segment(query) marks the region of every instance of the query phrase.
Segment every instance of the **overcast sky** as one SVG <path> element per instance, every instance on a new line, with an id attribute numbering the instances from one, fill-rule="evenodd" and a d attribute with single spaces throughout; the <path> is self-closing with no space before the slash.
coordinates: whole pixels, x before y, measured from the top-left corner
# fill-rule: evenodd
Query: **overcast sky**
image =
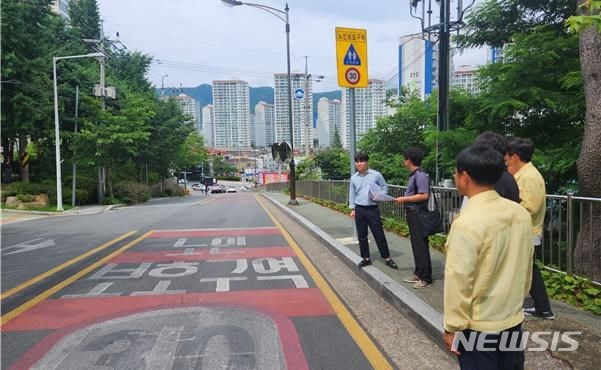
<path id="1" fill-rule="evenodd" d="M 160 88 L 162 75 L 169 75 L 164 78 L 165 87 L 192 87 L 218 79 L 238 78 L 248 82 L 252 86 L 273 86 L 273 73 L 286 72 L 286 64 L 284 23 L 270 14 L 248 6 L 228 7 L 218 0 L 98 0 L 106 37 L 114 39 L 119 31 L 119 39 L 129 49 L 149 54 L 155 59 L 148 77 L 153 84 Z M 292 71 L 304 71 L 305 55 L 309 56 L 309 72 L 315 75 L 325 75 L 325 80 L 314 86 L 316 91 L 337 90 L 334 32 L 335 26 L 367 29 L 369 77 L 390 81 L 389 87 L 395 87 L 398 68 L 398 38 L 402 35 L 421 32 L 419 21 L 409 16 L 409 0 L 288 0 L 290 10 Z M 468 64 L 475 65 L 485 63 L 485 50 L 474 50 L 454 57 L 454 65 Z M 280 9 L 284 8 L 285 0 L 257 0 L 253 1 Z"/>

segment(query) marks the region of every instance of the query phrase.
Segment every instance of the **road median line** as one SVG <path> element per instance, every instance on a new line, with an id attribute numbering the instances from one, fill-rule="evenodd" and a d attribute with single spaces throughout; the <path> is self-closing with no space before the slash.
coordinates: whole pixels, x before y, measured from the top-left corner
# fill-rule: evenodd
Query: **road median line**
<path id="1" fill-rule="evenodd" d="M 3 325 L 9 322 L 16 317 L 54 294 L 72 283 L 110 260 L 138 243 L 149 235 L 155 231 L 153 230 L 148 232 L 108 255 L 73 275 L 67 279 L 49 289 L 35 297 L 18 307 L 4 315 L 0 319 L 0 325 Z"/>
<path id="2" fill-rule="evenodd" d="M 91 250 L 80 255 L 35 277 L 5 292 L 0 295 L 0 299 L 4 299 L 46 278 L 78 262 L 102 250 L 107 248 L 116 243 L 134 234 L 137 231 L 131 231 L 120 236 Z"/>
<path id="3" fill-rule="evenodd" d="M 375 344 L 357 322 L 332 289 L 288 232 L 259 199 L 255 198 L 273 222 L 280 230 L 283 236 L 290 246 L 295 252 L 303 265 L 309 274 L 334 310 L 339 319 L 368 360 L 375 369 L 392 369 L 391 365 Z"/>

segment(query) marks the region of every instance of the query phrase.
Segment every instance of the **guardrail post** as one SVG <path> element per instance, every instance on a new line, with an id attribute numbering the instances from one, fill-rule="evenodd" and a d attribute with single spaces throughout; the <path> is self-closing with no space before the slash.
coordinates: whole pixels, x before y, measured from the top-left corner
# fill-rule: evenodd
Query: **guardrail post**
<path id="1" fill-rule="evenodd" d="M 573 273 L 573 230 L 574 226 L 573 217 L 574 219 L 573 210 L 573 193 L 567 193 L 567 259 L 566 264 L 567 274 L 572 275 Z"/>

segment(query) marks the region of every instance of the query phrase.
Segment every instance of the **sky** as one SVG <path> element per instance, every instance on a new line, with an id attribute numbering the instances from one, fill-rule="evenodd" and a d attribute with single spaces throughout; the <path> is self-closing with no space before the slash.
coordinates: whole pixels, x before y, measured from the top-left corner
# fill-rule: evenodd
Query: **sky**
<path id="1" fill-rule="evenodd" d="M 250 86 L 273 86 L 273 73 L 286 73 L 286 43 L 284 22 L 261 10 L 247 6 L 228 7 L 218 0 L 98 0 L 105 36 L 112 40 L 117 38 L 131 51 L 140 51 L 155 58 L 147 78 L 158 88 L 163 81 L 165 87 L 192 87 L 215 80 L 237 78 L 248 82 Z M 421 32 L 420 22 L 409 16 L 409 0 L 288 0 L 291 27 L 290 36 L 292 71 L 304 72 L 306 55 L 310 74 L 326 76 L 321 82 L 313 84 L 315 92 L 337 90 L 334 29 L 338 27 L 362 28 L 367 30 L 368 44 L 368 77 L 386 80 L 389 88 L 396 87 L 396 75 L 398 71 L 398 38 L 403 35 Z M 471 50 L 454 57 L 454 66 L 485 64 L 486 50 Z M 253 1 L 279 9 L 284 9 L 286 2 L 281 0 L 257 0 Z"/>

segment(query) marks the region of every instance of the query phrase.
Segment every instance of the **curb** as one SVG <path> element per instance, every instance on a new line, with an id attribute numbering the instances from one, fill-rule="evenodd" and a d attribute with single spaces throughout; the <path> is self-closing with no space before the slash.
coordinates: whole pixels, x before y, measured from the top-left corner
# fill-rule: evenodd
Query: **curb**
<path id="1" fill-rule="evenodd" d="M 408 289 L 396 282 L 387 275 L 372 265 L 358 271 L 357 266 L 361 258 L 324 231 L 319 228 L 305 218 L 266 194 L 261 192 L 260 194 L 300 224 L 313 235 L 325 243 L 328 247 L 334 253 L 361 278 L 366 282 L 381 296 L 398 310 L 435 343 L 451 358 L 457 357 L 448 351 L 442 340 L 443 316 Z"/>

